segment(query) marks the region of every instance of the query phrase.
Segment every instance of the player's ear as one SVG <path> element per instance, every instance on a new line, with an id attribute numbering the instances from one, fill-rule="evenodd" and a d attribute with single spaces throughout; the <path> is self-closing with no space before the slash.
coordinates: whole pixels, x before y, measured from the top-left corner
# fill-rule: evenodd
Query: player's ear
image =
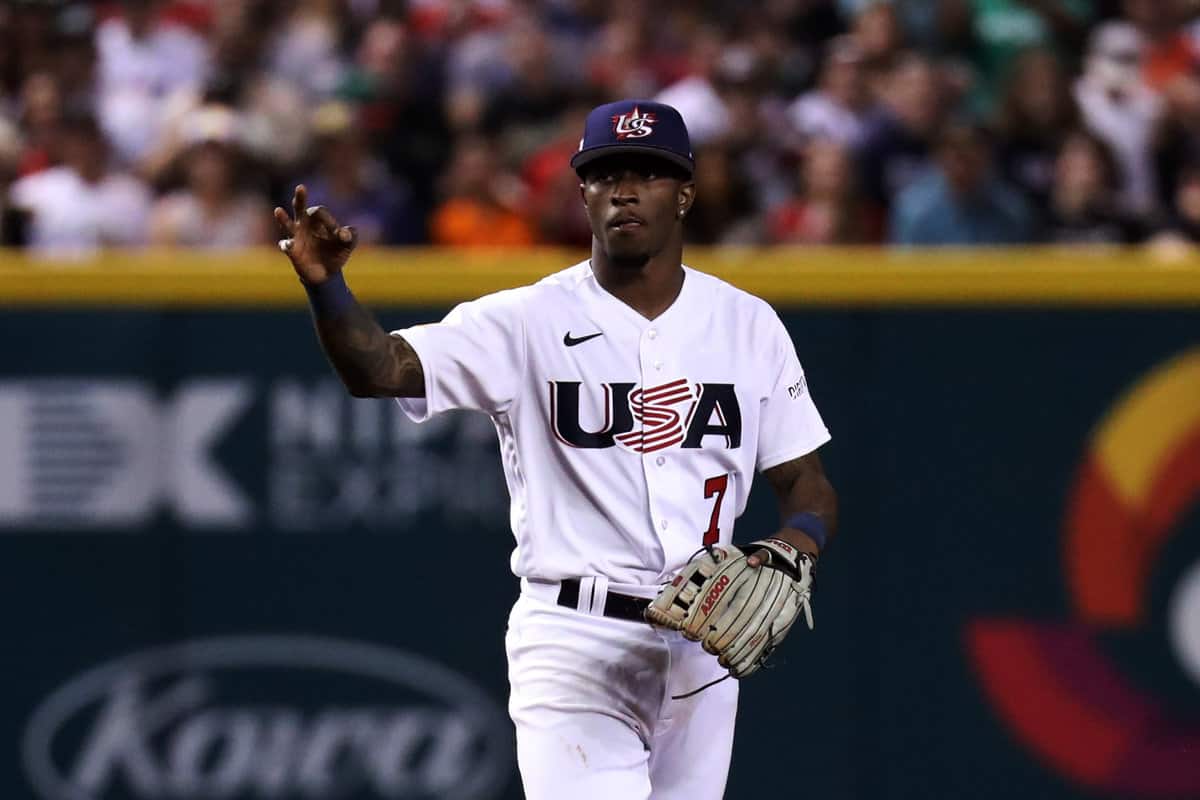
<path id="1" fill-rule="evenodd" d="M 680 185 L 677 197 L 678 204 L 677 217 L 681 219 L 687 214 L 695 199 L 695 182 L 690 180 Z"/>

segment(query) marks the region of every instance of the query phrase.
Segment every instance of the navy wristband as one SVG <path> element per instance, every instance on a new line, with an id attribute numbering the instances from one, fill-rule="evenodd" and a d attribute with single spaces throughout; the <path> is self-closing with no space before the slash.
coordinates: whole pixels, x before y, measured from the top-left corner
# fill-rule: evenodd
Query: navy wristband
<path id="1" fill-rule="evenodd" d="M 343 274 L 339 271 L 319 284 L 310 284 L 302 281 L 308 296 L 309 302 L 315 316 L 319 319 L 328 319 L 336 317 L 345 312 L 354 302 L 354 297 L 346 283 Z"/>
<path id="2" fill-rule="evenodd" d="M 821 517 L 811 512 L 800 512 L 790 516 L 784 521 L 783 526 L 801 531 L 809 536 L 817 545 L 818 549 L 823 550 L 825 546 L 828 534 L 825 524 Z"/>

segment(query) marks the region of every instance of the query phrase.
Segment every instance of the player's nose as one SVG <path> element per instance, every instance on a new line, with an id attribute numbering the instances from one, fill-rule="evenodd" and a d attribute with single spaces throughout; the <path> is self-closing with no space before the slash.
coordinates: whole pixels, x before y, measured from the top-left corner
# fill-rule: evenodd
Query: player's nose
<path id="1" fill-rule="evenodd" d="M 638 202 L 640 187 L 640 177 L 631 171 L 626 171 L 617 176 L 611 196 L 612 202 L 617 205 Z"/>

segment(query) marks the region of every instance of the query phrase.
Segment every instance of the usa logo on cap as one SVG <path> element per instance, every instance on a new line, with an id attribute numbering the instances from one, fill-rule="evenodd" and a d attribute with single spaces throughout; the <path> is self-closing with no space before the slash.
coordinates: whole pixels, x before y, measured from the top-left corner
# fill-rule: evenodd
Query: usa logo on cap
<path id="1" fill-rule="evenodd" d="M 582 176 L 581 170 L 590 162 L 606 156 L 622 154 L 637 154 L 664 159 L 676 165 L 689 177 L 694 173 L 694 159 L 686 126 L 678 110 L 669 105 L 646 99 L 626 99 L 598 106 L 588 114 L 579 148 L 570 161 L 572 167 Z"/>
<path id="2" fill-rule="evenodd" d="M 630 113 L 612 115 L 613 132 L 618 140 L 642 138 L 651 134 L 653 130 L 652 124 L 657 121 L 656 114 L 649 112 L 639 114 L 639 108 L 635 105 Z"/>

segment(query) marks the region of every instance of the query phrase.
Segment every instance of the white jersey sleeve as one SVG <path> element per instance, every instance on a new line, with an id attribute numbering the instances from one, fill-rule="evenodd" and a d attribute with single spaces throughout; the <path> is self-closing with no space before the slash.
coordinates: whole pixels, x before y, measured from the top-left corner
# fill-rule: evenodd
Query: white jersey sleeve
<path id="1" fill-rule="evenodd" d="M 812 452 L 831 438 L 808 389 L 805 375 L 790 337 L 781 320 L 772 312 L 771 317 L 772 328 L 765 351 L 771 355 L 765 366 L 767 375 L 775 374 L 775 378 L 762 402 L 758 441 L 757 468 L 760 472 Z"/>
<path id="2" fill-rule="evenodd" d="M 522 383 L 526 357 L 525 325 L 520 290 L 508 290 L 458 305 L 439 323 L 418 325 L 392 332 L 406 340 L 418 355 L 423 369 L 425 384 L 425 398 L 398 398 L 401 409 L 415 421 L 423 421 L 436 414 L 453 409 L 479 410 L 494 415 L 504 413 L 512 404 Z"/>

